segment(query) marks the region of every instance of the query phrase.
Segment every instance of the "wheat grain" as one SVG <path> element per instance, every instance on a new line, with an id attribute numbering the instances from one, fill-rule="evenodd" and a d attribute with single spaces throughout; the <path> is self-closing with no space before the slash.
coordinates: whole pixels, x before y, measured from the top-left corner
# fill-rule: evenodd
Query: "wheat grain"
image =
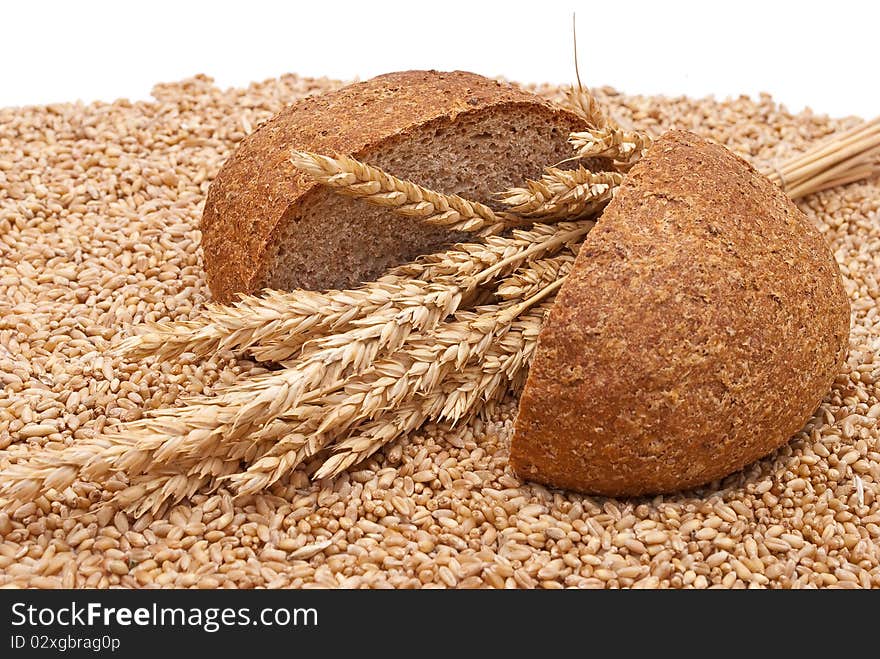
<path id="1" fill-rule="evenodd" d="M 842 267 L 854 310 L 848 361 L 813 420 L 785 448 L 708 490 L 634 501 L 601 500 L 523 483 L 508 473 L 506 455 L 516 404 L 478 404 L 482 417 L 452 428 L 432 423 L 336 478 L 309 483 L 301 470 L 270 493 L 240 498 L 207 479 L 192 497 L 139 516 L 123 514 L 107 502 L 125 490 L 122 476 L 96 484 L 78 480 L 64 490 L 40 489 L 28 500 L 0 499 L 0 586 L 24 588 L 327 588 L 512 587 L 707 588 L 715 586 L 791 588 L 880 587 L 880 555 L 875 548 L 880 505 L 875 478 L 880 450 L 877 325 L 880 226 L 875 219 L 880 200 L 876 170 L 865 169 L 863 183 L 806 197 L 800 205 L 822 231 Z M 209 294 L 199 262 L 197 223 L 207 184 L 244 135 L 242 117 L 257 125 L 292 100 L 337 84 L 285 76 L 239 90 L 219 89 L 203 78 L 156 86 L 155 100 L 0 109 L 0 470 L 6 471 L 87 442 L 144 406 L 169 406 L 214 384 L 222 371 L 240 381 L 250 378 L 248 367 L 223 360 L 172 364 L 126 362 L 106 351 L 145 320 L 190 318 Z M 791 115 L 767 97 L 726 101 L 610 96 L 609 104 L 658 132 L 673 126 L 699 126 L 699 132 L 765 164 L 784 150 L 806 150 L 811 142 L 853 124 L 813 113 Z M 795 490 L 788 485 L 798 477 L 813 486 Z M 150 496 L 146 487 L 127 493 L 135 499 Z M 863 480 L 863 509 L 855 473 Z M 69 482 L 63 468 L 54 484 Z"/>
<path id="2" fill-rule="evenodd" d="M 306 151 L 292 151 L 291 162 L 314 179 L 337 193 L 357 198 L 404 216 L 417 218 L 423 222 L 457 231 L 496 233 L 505 228 L 529 223 L 522 218 L 506 213 L 497 213 L 487 206 L 478 202 L 466 200 L 457 195 L 434 191 L 409 181 L 397 177 L 348 156 L 341 155 L 335 158 Z"/>

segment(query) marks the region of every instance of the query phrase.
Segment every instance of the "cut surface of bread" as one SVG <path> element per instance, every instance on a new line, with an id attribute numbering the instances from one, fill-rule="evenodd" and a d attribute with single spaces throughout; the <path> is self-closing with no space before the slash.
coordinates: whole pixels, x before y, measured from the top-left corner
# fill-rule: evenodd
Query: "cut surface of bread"
<path id="1" fill-rule="evenodd" d="M 361 201 L 339 196 L 310 180 L 288 161 L 291 149 L 351 155 L 395 175 L 438 190 L 491 204 L 494 193 L 540 175 L 542 168 L 571 156 L 568 134 L 585 126 L 579 117 L 515 87 L 466 72 L 410 71 L 385 75 L 326 94 L 302 100 L 279 113 L 242 142 L 211 185 L 202 220 L 203 244 L 208 281 L 215 299 L 228 302 L 239 292 L 251 293 L 264 288 L 347 288 L 375 278 L 392 266 L 467 237 L 463 234 L 421 224 L 416 218 L 401 217 Z"/>
<path id="2" fill-rule="evenodd" d="M 805 215 L 776 186 L 727 149 L 686 132 L 671 132 L 660 138 L 629 175 L 586 240 L 540 334 L 537 350 L 521 400 L 511 447 L 511 464 L 520 477 L 559 487 L 612 496 L 662 493 L 692 487 L 726 476 L 781 446 L 805 424 L 829 389 L 842 364 L 848 343 L 850 310 L 839 269 L 824 240 Z"/>

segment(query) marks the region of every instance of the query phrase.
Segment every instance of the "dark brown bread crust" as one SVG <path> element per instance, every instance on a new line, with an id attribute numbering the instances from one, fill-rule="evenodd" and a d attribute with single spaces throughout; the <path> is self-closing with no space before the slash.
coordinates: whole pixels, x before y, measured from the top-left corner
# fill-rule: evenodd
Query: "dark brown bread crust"
<path id="1" fill-rule="evenodd" d="M 662 137 L 632 172 L 587 239 L 541 333 L 538 349 L 520 405 L 511 450 L 511 465 L 521 477 L 564 488 L 615 496 L 666 492 L 693 487 L 731 473 L 782 445 L 808 420 L 828 390 L 845 357 L 851 316 L 839 269 L 822 237 L 798 208 L 768 180 L 727 149 L 685 132 L 671 132 Z"/>
<path id="2" fill-rule="evenodd" d="M 559 123 L 569 125 L 577 119 L 534 95 L 505 84 L 466 72 L 408 71 L 384 75 L 322 95 L 306 98 L 283 110 L 246 139 L 221 170 L 209 190 L 201 225 L 207 279 L 215 299 L 228 302 L 237 292 L 252 292 L 262 279 L 271 250 L 267 249 L 296 214 L 316 185 L 289 163 L 289 151 L 294 148 L 330 154 L 343 153 L 366 159 L 390 139 L 402 137 L 431 121 L 454 121 L 459 116 L 499 110 L 506 106 L 519 106 L 566 117 Z"/>

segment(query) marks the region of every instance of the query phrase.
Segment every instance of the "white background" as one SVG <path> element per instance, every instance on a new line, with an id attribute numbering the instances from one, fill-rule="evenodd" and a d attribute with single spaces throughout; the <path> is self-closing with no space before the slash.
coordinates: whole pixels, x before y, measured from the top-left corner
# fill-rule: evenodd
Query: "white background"
<path id="1" fill-rule="evenodd" d="M 200 72 L 214 77 L 221 86 L 239 86 L 287 72 L 348 79 L 408 68 L 466 69 L 523 81 L 571 82 L 574 76 L 570 25 L 572 10 L 577 12 L 581 75 L 587 85 L 612 85 L 626 92 L 724 96 L 767 91 L 794 110 L 808 105 L 820 113 L 880 115 L 880 48 L 880 1 L 784 2 L 737 0 L 715 3 L 678 0 L 603 2 L 436 0 L 429 2 L 315 0 L 308 2 L 146 0 L 142 2 L 3 2 L 0 44 L 0 106 L 80 100 L 145 99 L 154 82 L 177 80 Z"/>

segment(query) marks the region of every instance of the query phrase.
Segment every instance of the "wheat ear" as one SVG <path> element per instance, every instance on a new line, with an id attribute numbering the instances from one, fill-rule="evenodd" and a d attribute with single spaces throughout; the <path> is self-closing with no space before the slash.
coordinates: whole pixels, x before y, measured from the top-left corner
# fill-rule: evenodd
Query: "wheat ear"
<path id="1" fill-rule="evenodd" d="M 232 484 L 242 493 L 251 493 L 265 489 L 336 439 L 344 436 L 350 429 L 373 418 L 389 420 L 385 410 L 394 409 L 441 387 L 448 381 L 457 383 L 449 393 L 437 417 L 455 421 L 464 400 L 473 400 L 464 394 L 490 397 L 500 382 L 487 380 L 487 376 L 497 372 L 492 351 L 508 344 L 507 331 L 519 326 L 510 320 L 558 286 L 558 278 L 568 271 L 563 267 L 572 257 L 565 259 L 551 258 L 531 261 L 514 272 L 522 293 L 529 293 L 527 301 L 484 307 L 475 312 L 463 314 L 428 336 L 412 338 L 399 353 L 378 362 L 367 372 L 356 378 L 349 379 L 338 392 L 331 387 L 313 397 L 310 404 L 291 409 L 248 437 L 202 435 L 200 444 L 157 438 L 137 438 L 130 433 L 115 433 L 113 446 L 108 448 L 105 438 L 100 458 L 88 461 L 82 472 L 92 478 L 103 480 L 114 470 L 124 470 L 138 487 L 148 487 L 151 499 L 150 508 L 160 505 L 180 481 L 172 476 L 151 479 L 150 470 L 174 467 L 200 478 L 224 479 L 241 458 L 254 463 L 246 472 L 232 477 Z M 191 422 L 213 416 L 216 411 L 211 405 L 200 415 L 195 409 L 188 412 Z M 483 379 L 474 377 L 484 364 Z M 457 375 L 464 368 L 466 375 Z M 229 397 L 231 389 L 222 394 Z"/>
<path id="2" fill-rule="evenodd" d="M 394 421 L 381 414 L 385 410 L 393 410 L 392 419 L 414 401 L 431 398 L 433 392 L 442 391 L 446 382 L 457 383 L 450 393 L 466 383 L 456 377 L 471 365 L 480 368 L 494 344 L 510 331 L 517 318 L 543 299 L 555 292 L 565 279 L 553 282 L 528 299 L 521 302 L 487 306 L 473 313 L 467 312 L 455 321 L 447 323 L 430 336 L 408 342 L 405 349 L 387 359 L 377 362 L 369 372 L 345 385 L 346 398 L 333 404 L 312 435 L 301 433 L 280 442 L 245 472 L 229 479 L 240 494 L 251 493 L 265 489 L 291 471 L 307 457 L 324 448 L 335 438 L 364 421 L 373 419 L 394 425 Z M 441 406 L 438 415 L 445 409 Z"/>
<path id="3" fill-rule="evenodd" d="M 526 299 L 538 293 L 545 287 L 557 280 L 568 275 L 575 262 L 578 246 L 574 246 L 563 253 L 556 256 L 533 261 L 528 268 L 522 268 L 500 281 L 494 295 L 501 300 L 521 300 Z"/>
<path id="4" fill-rule="evenodd" d="M 614 161 L 614 167 L 620 171 L 626 171 L 647 152 L 653 141 L 651 137 L 646 134 L 621 128 L 602 108 L 590 90 L 579 83 L 577 87 L 571 86 L 565 93 L 565 104 L 582 118 L 588 125 L 588 130 L 570 133 L 569 140 L 575 151 L 575 157 L 583 159 L 596 158 L 607 158 Z"/>
<path id="5" fill-rule="evenodd" d="M 192 497 L 198 492 L 213 491 L 219 482 L 213 476 L 189 474 L 178 471 L 170 471 L 166 473 L 153 473 L 137 478 L 127 487 L 115 493 L 110 502 L 137 518 L 149 512 L 156 515 L 167 505 L 172 505 L 184 499 Z"/>
<path id="6" fill-rule="evenodd" d="M 471 363 L 464 369 L 452 374 L 423 396 L 410 399 L 398 407 L 395 415 L 374 420 L 359 427 L 347 438 L 331 447 L 334 452 L 315 473 L 315 478 L 333 477 L 370 456 L 387 444 L 417 429 L 428 421 L 465 422 L 474 416 L 480 404 L 498 398 L 501 392 L 518 391 L 523 381 L 522 374 L 526 372 L 531 361 L 544 314 L 550 305 L 545 303 L 524 314 L 503 334 L 496 336 L 478 363 Z"/>
<path id="7" fill-rule="evenodd" d="M 377 418 L 355 426 L 353 433 L 330 447 L 337 451 L 321 467 L 315 478 L 333 476 L 368 457 L 388 443 L 432 420 L 452 422 L 466 421 L 485 405 L 507 393 L 520 391 L 534 351 L 543 316 L 550 304 L 544 304 L 524 314 L 501 336 L 494 339 L 480 362 L 471 362 L 462 370 L 451 374 L 427 395 L 409 398 L 397 407 L 394 414 L 384 414 Z M 267 439 L 265 434 L 249 445 L 265 454 L 247 471 L 234 475 L 238 462 L 234 455 L 206 457 L 188 466 L 185 471 L 150 473 L 134 478 L 131 485 L 115 494 L 113 501 L 137 517 L 149 511 L 155 513 L 168 503 L 172 504 L 199 491 L 212 491 L 228 480 L 241 495 L 261 492 L 331 444 L 328 434 L 305 434 L 289 431 L 279 440 Z M 278 434 L 285 423 L 279 421 L 273 434 Z M 225 442 L 221 447 L 230 448 Z"/>
<path id="8" fill-rule="evenodd" d="M 298 355 L 304 343 L 314 338 L 351 329 L 358 320 L 366 318 L 400 301 L 413 300 L 423 288 L 422 282 L 454 285 L 470 292 L 480 281 L 479 273 L 496 266 L 495 276 L 504 276 L 527 259 L 538 258 L 568 244 L 577 243 L 593 224 L 582 221 L 550 225 L 536 224 L 527 229 L 515 229 L 510 236 L 489 236 L 484 242 L 459 244 L 449 250 L 422 257 L 413 262 L 396 267 L 380 279 L 353 290 L 320 292 L 301 290 L 289 292 L 267 291 L 261 296 L 244 296 L 232 305 L 208 304 L 199 320 L 147 325 L 149 332 L 127 338 L 116 348 L 117 352 L 130 358 L 156 356 L 160 359 L 170 359 L 189 351 L 202 358 L 221 350 L 237 350 L 266 360 L 283 361 Z"/>
<path id="9" fill-rule="evenodd" d="M 564 170 L 548 166 L 540 180 L 528 180 L 525 187 L 511 188 L 500 195 L 501 202 L 510 207 L 513 212 L 529 217 L 545 220 L 580 218 L 595 215 L 611 200 L 614 190 L 623 181 L 623 174 L 616 172 L 604 172 L 594 173 L 582 167 L 572 170 Z"/>
<path id="10" fill-rule="evenodd" d="M 645 134 L 635 131 L 628 131 L 618 128 L 605 127 L 570 133 L 569 141 L 574 149 L 576 158 L 584 159 L 597 158 L 607 158 L 613 160 L 615 169 L 622 171 L 628 170 L 633 164 L 643 157 L 653 142 L 652 138 Z"/>
<path id="11" fill-rule="evenodd" d="M 438 366 L 454 358 L 460 368 L 464 331 L 478 332 L 488 327 L 501 328 L 517 315 L 517 304 L 505 303 L 481 309 L 442 327 L 440 339 L 432 333 L 410 340 L 401 358 L 415 370 L 400 372 L 400 355 L 377 362 L 374 376 L 366 375 L 353 383 L 339 372 L 336 380 L 325 381 L 322 360 L 306 361 L 280 371 L 262 375 L 224 390 L 219 395 L 194 398 L 184 407 L 159 410 L 104 435 L 77 444 L 59 453 L 36 454 L 27 464 L 11 465 L 3 474 L 3 489 L 18 500 L 32 499 L 47 489 L 63 490 L 81 476 L 100 481 L 119 471 L 131 477 L 170 467 L 192 468 L 196 474 L 214 477 L 225 475 L 211 468 L 212 460 L 251 460 L 262 453 L 254 444 L 262 441 L 263 448 L 292 433 L 334 439 L 340 431 L 403 400 L 403 381 L 420 390 L 428 390 L 449 368 Z M 541 274 L 527 274 L 543 261 L 536 258 L 556 248 L 575 244 L 590 229 L 592 222 L 558 224 L 554 231 L 538 229 L 545 239 L 526 242 L 528 246 L 500 259 L 506 252 L 495 254 L 493 265 L 480 271 L 484 279 L 518 272 L 521 282 L 540 282 L 547 269 L 540 264 Z M 471 354 L 478 354 L 483 343 L 468 343 Z M 358 364 L 360 370 L 372 365 L 375 356 Z M 330 335 L 329 342 L 338 343 L 338 335 Z M 345 353 L 343 345 L 331 347 Z M 424 268 L 433 267 L 429 258 Z M 156 487 L 150 491 L 170 491 Z"/>
<path id="12" fill-rule="evenodd" d="M 588 88 L 578 83 L 578 86 L 570 86 L 565 91 L 563 104 L 580 116 L 589 126 L 596 129 L 615 128 L 617 124 L 612 121 Z"/>
<path id="13" fill-rule="evenodd" d="M 392 211 L 397 214 L 417 218 L 425 223 L 446 228 L 455 231 L 496 233 L 505 228 L 529 223 L 522 218 L 504 213 L 498 214 L 484 204 L 464 199 L 457 195 L 438 192 L 392 175 L 378 168 L 344 155 L 335 158 L 307 151 L 292 151 L 291 160 L 295 167 L 306 173 L 315 180 L 340 194 L 357 198 Z"/>
<path id="14" fill-rule="evenodd" d="M 522 295 L 517 302 L 480 308 L 477 312 L 463 314 L 426 337 L 413 336 L 398 353 L 375 364 L 368 372 L 347 381 L 340 391 L 322 393 L 307 406 L 301 406 L 280 416 L 250 437 L 236 440 L 214 436 L 212 443 L 188 449 L 176 444 L 174 454 L 152 456 L 152 462 L 173 460 L 176 465 L 187 465 L 191 474 L 221 476 L 217 461 L 233 462 L 243 459 L 253 462 L 246 472 L 227 477 L 241 494 L 255 493 L 268 487 L 354 428 L 378 419 L 394 425 L 390 419 L 404 406 L 451 382 L 457 383 L 446 393 L 437 418 L 456 421 L 463 412 L 465 401 L 474 402 L 474 397 L 492 400 L 497 397 L 499 348 L 510 351 L 507 330 L 519 328 L 520 319 L 511 323 L 508 319 L 522 313 L 522 309 L 538 300 L 559 285 L 557 280 L 566 275 L 574 255 L 568 254 L 566 258 L 554 257 L 530 261 L 505 280 L 519 285 Z M 520 300 L 531 298 L 524 304 Z"/>
<path id="15" fill-rule="evenodd" d="M 243 495 L 264 490 L 352 428 L 376 415 L 394 425 L 382 410 L 403 408 L 411 400 L 433 393 L 444 390 L 444 402 L 428 417 L 456 421 L 482 396 L 488 399 L 502 382 L 495 375 L 504 363 L 497 351 L 511 344 L 507 334 L 523 323 L 509 321 L 525 306 L 521 303 L 492 307 L 494 316 L 486 308 L 464 320 L 451 323 L 437 336 L 413 341 L 401 355 L 377 364 L 369 373 L 344 387 L 344 391 L 314 397 L 314 404 L 289 411 L 287 417 L 280 417 L 250 438 L 211 435 L 211 441 L 196 446 L 167 440 L 165 436 L 138 437 L 139 433 L 119 432 L 100 437 L 90 447 L 81 445 L 66 453 L 67 464 L 28 465 L 27 479 L 13 467 L 7 473 L 13 486 L 9 493 L 18 499 L 33 498 L 46 488 L 65 489 L 79 474 L 101 482 L 119 470 L 128 474 L 132 483 L 114 496 L 114 502 L 138 515 L 149 510 L 154 512 L 167 501 L 176 502 L 210 485 L 212 489 L 226 478 Z M 197 417 L 205 421 L 220 411 L 214 404 L 188 412 L 188 423 L 195 426 Z M 235 474 L 239 459 L 251 459 L 260 456 L 245 473 Z M 168 422 L 163 431 L 175 430 Z M 556 289 L 558 282 L 544 289 Z"/>

